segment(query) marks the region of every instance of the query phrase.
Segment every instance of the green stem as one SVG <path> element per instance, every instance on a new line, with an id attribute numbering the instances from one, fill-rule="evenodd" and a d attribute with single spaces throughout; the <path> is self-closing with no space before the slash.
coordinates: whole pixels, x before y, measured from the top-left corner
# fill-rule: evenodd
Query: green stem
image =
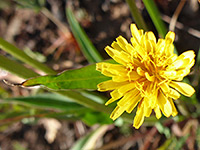
<path id="1" fill-rule="evenodd" d="M 164 22 L 161 20 L 160 13 L 154 1 L 155 0 L 143 0 L 143 2 L 153 22 L 159 34 L 162 38 L 164 38 L 167 32 Z"/>
<path id="2" fill-rule="evenodd" d="M 145 22 L 142 16 L 135 3 L 135 0 L 126 0 L 126 2 L 128 5 L 130 9 L 131 14 L 136 23 L 138 27 L 144 29 L 146 31 L 147 31 L 147 27 Z"/>
<path id="3" fill-rule="evenodd" d="M 160 35 L 163 39 L 167 33 L 167 30 L 164 23 L 161 18 L 160 13 L 154 1 L 155 0 L 143 0 L 143 2 L 153 22 L 157 30 L 159 35 Z M 178 54 L 177 50 L 176 49 L 175 47 L 174 49 L 174 53 Z"/>

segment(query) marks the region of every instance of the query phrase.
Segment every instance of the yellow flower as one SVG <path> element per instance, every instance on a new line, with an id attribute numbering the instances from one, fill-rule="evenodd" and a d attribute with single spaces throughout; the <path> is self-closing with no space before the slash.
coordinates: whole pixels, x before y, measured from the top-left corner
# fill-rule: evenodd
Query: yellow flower
<path id="1" fill-rule="evenodd" d="M 149 117 L 153 109 L 158 120 L 162 116 L 161 112 L 167 117 L 176 116 L 177 112 L 173 100 L 179 99 L 180 95 L 179 92 L 188 97 L 192 96 L 195 91 L 192 86 L 182 82 L 180 82 L 185 76 L 189 74 L 191 68 L 194 64 L 195 60 L 194 59 L 195 56 L 194 51 L 190 50 L 185 52 L 178 56 L 174 53 L 174 48 L 173 43 L 175 36 L 174 32 L 169 31 L 164 39 L 160 39 L 157 41 L 153 32 L 147 32 L 143 33 L 143 30 L 138 30 L 135 24 L 131 24 L 130 28 L 132 33 L 131 44 L 124 38 L 120 36 L 112 43 L 111 47 L 107 46 L 104 50 L 119 64 L 114 64 L 103 62 L 97 63 L 96 70 L 100 71 L 104 76 L 112 77 L 112 79 L 98 84 L 98 91 L 108 91 L 113 90 L 111 93 L 111 99 L 107 101 L 106 105 L 118 100 L 117 105 L 110 117 L 115 120 L 125 111 L 130 114 L 137 105 L 137 111 L 134 119 L 133 126 L 138 129 L 144 121 L 144 117 Z"/>

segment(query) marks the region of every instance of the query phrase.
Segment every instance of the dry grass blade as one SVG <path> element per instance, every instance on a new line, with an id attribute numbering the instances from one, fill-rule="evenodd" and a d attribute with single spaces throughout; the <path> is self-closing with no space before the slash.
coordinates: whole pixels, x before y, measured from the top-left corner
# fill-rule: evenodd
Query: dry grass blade
<path id="1" fill-rule="evenodd" d="M 179 4 L 174 13 L 170 22 L 169 29 L 170 31 L 174 31 L 175 29 L 175 25 L 177 21 L 178 17 L 180 13 L 183 8 L 184 4 L 185 4 L 186 0 L 181 0 Z"/>

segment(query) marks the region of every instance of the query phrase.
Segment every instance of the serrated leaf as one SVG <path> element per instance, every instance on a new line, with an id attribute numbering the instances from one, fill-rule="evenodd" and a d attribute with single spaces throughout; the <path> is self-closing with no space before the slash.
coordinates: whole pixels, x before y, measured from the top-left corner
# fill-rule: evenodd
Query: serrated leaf
<path id="1" fill-rule="evenodd" d="M 48 88 L 55 90 L 72 89 L 93 89 L 93 90 L 97 89 L 97 84 L 104 81 L 109 80 L 110 78 L 103 75 L 95 69 L 96 65 L 94 64 L 92 65 L 91 65 L 78 69 L 66 71 L 62 73 L 57 75 L 53 75 L 41 76 L 35 78 L 29 79 L 22 83 L 22 86 L 28 87 L 31 86 L 39 85 L 43 85 Z"/>

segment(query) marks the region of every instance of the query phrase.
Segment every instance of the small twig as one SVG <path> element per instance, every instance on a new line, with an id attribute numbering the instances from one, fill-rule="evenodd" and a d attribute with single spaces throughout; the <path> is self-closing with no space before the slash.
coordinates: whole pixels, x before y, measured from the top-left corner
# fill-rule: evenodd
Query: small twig
<path id="1" fill-rule="evenodd" d="M 146 136 L 147 132 L 144 134 L 139 134 L 139 133 L 132 136 L 120 138 L 120 139 L 113 142 L 111 142 L 107 144 L 106 144 L 100 148 L 94 150 L 108 150 L 116 148 L 118 148 L 126 143 L 131 141 L 135 141 L 135 142 L 139 140 L 140 139 L 144 138 Z"/>
<path id="2" fill-rule="evenodd" d="M 178 5 L 178 6 L 175 11 L 170 22 L 169 29 L 170 31 L 174 31 L 175 29 L 175 25 L 177 21 L 178 17 L 180 13 L 183 8 L 184 4 L 185 4 L 186 0 L 181 0 L 179 4 Z"/>
<path id="3" fill-rule="evenodd" d="M 148 150 L 150 146 L 151 142 L 154 138 L 155 134 L 156 136 L 157 131 L 158 131 L 156 127 L 153 127 L 148 133 L 144 141 L 143 147 L 140 149 L 144 150 Z"/>
<path id="4" fill-rule="evenodd" d="M 71 33 L 70 32 L 70 31 L 66 25 L 65 25 L 59 20 L 54 16 L 52 14 L 48 9 L 44 8 L 40 11 L 48 18 L 56 25 L 57 25 L 58 28 L 65 34 Z"/>
<path id="5" fill-rule="evenodd" d="M 19 87 L 22 87 L 22 84 L 20 83 L 12 83 L 4 79 L 3 81 L 6 85 L 11 86 L 17 87 L 15 86 Z"/>
<path id="6" fill-rule="evenodd" d="M 50 113 L 45 113 L 43 114 L 39 114 L 31 115 L 17 116 L 12 118 L 8 118 L 0 120 L 0 126 L 2 126 L 8 124 L 12 122 L 15 122 L 21 120 L 25 118 L 29 118 L 34 117 L 39 118 L 43 118 Z"/>

